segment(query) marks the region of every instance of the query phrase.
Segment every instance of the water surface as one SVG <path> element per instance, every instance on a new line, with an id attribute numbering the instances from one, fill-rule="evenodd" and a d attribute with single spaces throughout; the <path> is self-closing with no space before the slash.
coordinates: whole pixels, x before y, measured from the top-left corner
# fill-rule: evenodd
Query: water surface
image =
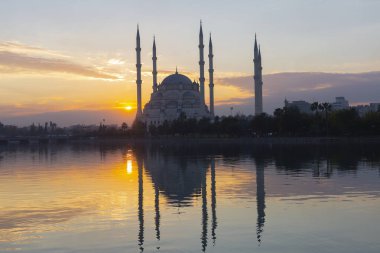
<path id="1" fill-rule="evenodd" d="M 221 146 L 205 145 L 200 146 L 174 145 L 83 145 L 44 146 L 6 146 L 0 148 L 0 252 L 14 251 L 33 252 L 220 252 L 380 252 L 380 150 L 373 146 L 260 146 L 238 145 Z"/>

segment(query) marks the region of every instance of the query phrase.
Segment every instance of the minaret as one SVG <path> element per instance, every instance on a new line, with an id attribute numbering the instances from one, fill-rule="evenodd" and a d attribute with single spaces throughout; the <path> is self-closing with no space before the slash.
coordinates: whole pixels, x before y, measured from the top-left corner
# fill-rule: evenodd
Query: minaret
<path id="1" fill-rule="evenodd" d="M 205 104 L 205 93 L 204 84 L 205 80 L 204 73 L 204 63 L 205 65 L 204 56 L 204 52 L 203 35 L 202 26 L 202 22 L 200 22 L 199 42 L 199 53 L 200 61 L 199 59 L 200 73 L 200 77 L 199 79 L 200 83 L 200 87 L 201 103 Z"/>
<path id="2" fill-rule="evenodd" d="M 257 45 L 257 43 L 256 34 L 255 34 L 254 55 L 254 74 L 255 104 L 255 115 L 259 115 L 259 114 L 263 113 L 262 91 L 262 84 L 263 86 L 262 77 L 262 72 L 261 57 L 261 53 Z"/>
<path id="3" fill-rule="evenodd" d="M 141 54 L 140 41 L 139 26 L 137 26 L 136 46 L 136 61 L 137 77 L 136 81 L 137 87 L 137 108 L 136 119 L 140 119 L 142 115 L 141 96 L 141 86 L 142 82 L 141 77 Z"/>
<path id="4" fill-rule="evenodd" d="M 152 56 L 153 64 L 153 69 L 152 73 L 153 77 L 153 92 L 156 92 L 157 90 L 157 62 L 156 49 L 155 38 L 154 36 L 153 47 L 153 58 Z"/>
<path id="5" fill-rule="evenodd" d="M 209 53 L 208 58 L 209 56 L 209 80 L 210 98 L 210 115 L 212 120 L 214 117 L 214 92 L 213 87 L 214 89 L 213 76 L 213 71 L 214 73 L 213 64 L 213 48 L 212 43 L 211 34 L 210 32 L 209 49 Z"/>

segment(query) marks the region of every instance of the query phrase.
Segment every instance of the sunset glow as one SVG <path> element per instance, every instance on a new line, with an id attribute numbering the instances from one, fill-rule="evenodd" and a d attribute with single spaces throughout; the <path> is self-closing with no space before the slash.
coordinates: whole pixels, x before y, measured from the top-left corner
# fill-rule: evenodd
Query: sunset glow
<path id="1" fill-rule="evenodd" d="M 229 115 L 231 105 L 236 113 L 252 114 L 254 97 L 253 80 L 253 40 L 256 32 L 262 47 L 263 59 L 263 76 L 264 111 L 271 114 L 275 108 L 281 107 L 285 98 L 292 100 L 332 100 L 337 96 L 345 96 L 352 104 L 377 102 L 379 75 L 348 76 L 353 73 L 362 73 L 380 70 L 379 30 L 378 1 L 362 1 L 350 4 L 339 4 L 333 1 L 328 8 L 321 4 L 310 5 L 297 1 L 291 4 L 279 2 L 275 4 L 269 2 L 241 1 L 239 5 L 218 1 L 196 2 L 204 6 L 190 5 L 177 1 L 149 2 L 150 8 L 142 8 L 139 2 L 119 1 L 84 3 L 78 5 L 74 11 L 71 2 L 57 1 L 40 2 L 31 0 L 20 5 L 15 1 L 5 1 L 0 4 L 0 21 L 4 27 L 12 27 L 0 35 L 0 121 L 7 124 L 16 123 L 22 125 L 52 120 L 64 125 L 79 123 L 96 124 L 99 118 L 109 118 L 108 123 L 132 122 L 134 117 L 126 118 L 125 114 L 136 109 L 136 61 L 135 42 L 136 24 L 140 22 L 142 70 L 142 105 L 149 101 L 152 90 L 152 49 L 153 35 L 156 35 L 158 83 L 162 82 L 165 77 L 174 73 L 177 65 L 179 73 L 189 76 L 191 80 L 199 81 L 198 36 L 199 18 L 205 23 L 205 36 L 212 32 L 214 48 L 215 111 L 217 115 Z M 63 111 L 78 115 L 82 113 L 83 122 L 68 122 L 55 115 L 44 116 L 48 113 Z M 322 82 L 317 74 L 305 78 L 302 73 L 326 72 Z M 170 9 L 179 9 L 198 15 L 180 15 L 176 12 L 166 12 Z M 117 111 L 120 116 L 111 119 L 104 111 Z M 85 119 L 87 110 L 97 114 L 93 119 Z M 208 76 L 206 72 L 206 101 L 209 97 Z M 267 10 L 253 15 L 253 9 Z M 338 18 L 335 11 L 338 7 L 341 11 Z M 338 76 L 327 73 L 345 73 Z M 357 39 L 346 41 L 350 36 Z M 215 5 L 220 11 L 215 13 Z M 119 102 L 128 101 L 127 105 Z"/>

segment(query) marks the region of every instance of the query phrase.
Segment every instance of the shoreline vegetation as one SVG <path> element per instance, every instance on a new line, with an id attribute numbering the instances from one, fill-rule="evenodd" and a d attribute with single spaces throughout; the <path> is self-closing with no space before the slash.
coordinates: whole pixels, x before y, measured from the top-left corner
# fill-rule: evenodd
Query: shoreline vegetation
<path id="1" fill-rule="evenodd" d="M 304 145 L 345 144 L 380 144 L 380 136 L 345 137 L 281 137 L 277 136 L 273 137 L 203 137 L 166 136 L 166 137 L 159 136 L 161 137 L 137 137 L 127 138 L 103 137 L 99 138 L 95 137 L 83 137 L 61 138 L 11 138 L 8 139 L 0 138 L 0 145 L 50 145 L 73 144 L 88 144 L 121 145 L 123 144 L 152 145 L 205 145 L 248 145 Z"/>
<path id="2" fill-rule="evenodd" d="M 69 127 L 60 127 L 53 122 L 47 122 L 43 125 L 32 125 L 25 127 L 0 124 L 0 144 L 18 143 L 22 144 L 35 143 L 91 142 L 162 142 L 221 143 L 267 143 L 271 144 L 306 143 L 315 144 L 319 143 L 370 142 L 380 143 L 380 110 L 360 116 L 356 110 L 348 109 L 333 111 L 329 110 L 329 105 L 315 110 L 311 113 L 303 113 L 293 106 L 275 109 L 273 116 L 264 113 L 256 116 L 241 115 L 216 117 L 212 120 L 205 118 L 199 120 L 188 118 L 182 113 L 179 118 L 170 122 L 166 121 L 161 125 L 146 125 L 142 122 L 136 120 L 130 128 L 125 122 L 119 126 L 105 124 L 105 119 L 98 125 L 77 125 Z"/>

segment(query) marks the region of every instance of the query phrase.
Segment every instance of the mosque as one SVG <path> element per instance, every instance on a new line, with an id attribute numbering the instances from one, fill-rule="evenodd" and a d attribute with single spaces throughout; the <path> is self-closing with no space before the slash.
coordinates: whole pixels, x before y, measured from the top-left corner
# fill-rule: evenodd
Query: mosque
<path id="1" fill-rule="evenodd" d="M 214 108 L 214 83 L 213 76 L 214 72 L 213 63 L 213 48 L 211 34 L 209 40 L 209 52 L 208 56 L 209 64 L 208 74 L 209 98 L 209 108 L 205 102 L 205 72 L 204 49 L 202 24 L 201 22 L 199 34 L 199 82 L 193 82 L 185 75 L 178 73 L 177 68 L 175 73 L 168 76 L 159 84 L 157 80 L 157 56 L 155 38 L 154 38 L 152 52 L 153 69 L 152 73 L 153 77 L 152 91 L 149 102 L 145 104 L 144 109 L 142 109 L 141 89 L 142 82 L 141 75 L 141 53 L 139 28 L 137 28 L 136 44 L 137 94 L 137 107 L 136 120 L 144 122 L 147 126 L 152 125 L 158 126 L 162 124 L 166 121 L 171 121 L 176 119 L 183 115 L 187 118 L 193 118 L 198 120 L 202 118 L 210 118 L 212 121 L 215 115 Z M 255 114 L 260 114 L 263 112 L 262 107 L 262 77 L 261 54 L 260 50 L 257 46 L 256 36 L 255 35 L 254 56 L 254 66 L 255 106 Z"/>

